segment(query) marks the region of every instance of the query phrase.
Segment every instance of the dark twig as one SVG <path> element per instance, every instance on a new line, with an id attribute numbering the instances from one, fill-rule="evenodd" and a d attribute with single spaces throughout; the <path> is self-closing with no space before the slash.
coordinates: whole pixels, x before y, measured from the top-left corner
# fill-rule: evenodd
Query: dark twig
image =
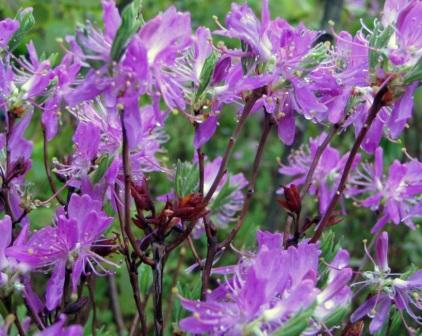
<path id="1" fill-rule="evenodd" d="M 368 112 L 367 118 L 354 143 L 349 155 L 338 186 L 336 191 L 331 200 L 322 218 L 316 231 L 310 241 L 310 243 L 314 243 L 318 241 L 321 236 L 323 231 L 328 223 L 332 213 L 335 209 L 336 205 L 342 194 L 345 188 L 347 180 L 355 158 L 364 139 L 372 123 L 380 110 L 385 104 L 383 100 L 384 96 L 388 89 L 388 84 L 391 79 L 387 79 L 379 89 Z"/>
<path id="2" fill-rule="evenodd" d="M 167 321 L 171 321 L 170 319 L 172 316 L 173 302 L 174 294 L 173 289 L 176 289 L 176 287 L 181 268 L 183 264 L 186 255 L 186 251 L 184 247 L 183 246 L 180 248 L 180 252 L 178 260 L 175 268 L 172 274 L 171 292 L 168 296 L 166 304 L 166 312 L 164 317 L 164 321 L 167 322 Z"/>
<path id="3" fill-rule="evenodd" d="M 317 166 L 323 153 L 332 140 L 335 135 L 340 127 L 339 124 L 334 124 L 331 128 L 329 132 L 326 136 L 324 140 L 318 147 L 307 174 L 306 179 L 301 191 L 301 198 L 303 198 L 306 194 L 311 186 L 314 173 Z"/>
<path id="4" fill-rule="evenodd" d="M 130 189 L 131 175 L 128 142 L 127 134 L 124 122 L 124 118 L 123 111 L 121 111 L 120 118 L 121 118 L 122 136 L 122 155 L 124 179 L 124 214 L 123 218 L 124 224 L 124 230 L 136 254 L 141 260 L 150 265 L 154 265 L 154 262 L 148 262 L 150 259 L 144 256 L 137 243 L 131 228 L 130 205 Z M 129 271 L 130 281 L 132 286 L 134 299 L 137 307 L 138 313 L 140 317 L 142 334 L 146 336 L 146 325 L 144 311 L 144 306 L 142 302 L 139 287 L 137 270 L 135 262 L 133 260 L 129 266 L 130 270 Z"/>
<path id="5" fill-rule="evenodd" d="M 153 253 L 155 264 L 153 268 L 153 285 L 154 289 L 153 293 L 154 327 L 155 335 L 159 336 L 163 335 L 164 325 L 162 307 L 163 283 L 163 273 L 166 253 L 166 249 L 165 245 L 161 242 L 154 242 L 152 245 Z"/>
<path id="6" fill-rule="evenodd" d="M 87 282 L 88 290 L 90 299 L 93 316 L 92 321 L 92 328 L 91 330 L 92 336 L 96 336 L 97 322 L 97 310 L 95 296 L 95 278 L 92 274 L 88 277 Z"/>
<path id="7" fill-rule="evenodd" d="M 49 163 L 48 148 L 48 141 L 45 128 L 42 125 L 43 141 L 43 156 L 44 166 L 48 181 L 51 189 L 56 199 L 61 205 L 65 205 L 66 203 L 60 196 L 57 191 L 57 189 L 53 178 L 51 172 L 51 168 Z"/>
<path id="8" fill-rule="evenodd" d="M 236 225 L 229 234 L 223 242 L 218 245 L 218 249 L 227 248 L 234 238 L 240 229 L 248 212 L 251 199 L 254 192 L 258 171 L 262 158 L 264 152 L 264 148 L 266 144 L 273 123 L 271 115 L 265 112 L 265 123 L 263 131 L 260 139 L 258 147 L 253 164 L 252 170 L 252 174 L 248 184 L 248 189 L 243 205 L 239 218 Z"/>
<path id="9" fill-rule="evenodd" d="M 109 275 L 108 278 L 108 282 L 110 293 L 110 301 L 113 314 L 118 330 L 119 335 L 123 335 L 124 334 L 126 329 L 120 307 L 118 294 L 118 290 L 115 277 L 114 275 Z"/>
<path id="10" fill-rule="evenodd" d="M 197 149 L 197 153 L 199 168 L 199 191 L 202 196 L 204 193 L 204 155 L 202 152 L 201 148 L 199 148 Z"/>
<path id="11" fill-rule="evenodd" d="M 124 113 L 122 110 L 120 116 L 121 117 L 122 137 L 123 138 L 122 145 L 122 159 L 123 163 L 124 183 L 124 214 L 123 218 L 124 222 L 124 230 L 135 253 L 143 262 L 153 267 L 154 262 L 145 256 L 141 250 L 139 246 L 133 233 L 131 225 L 130 202 L 130 193 L 131 173 L 131 169 L 129 157 L 129 151 L 127 133 L 126 128 L 124 122 Z"/>
<path id="12" fill-rule="evenodd" d="M 215 235 L 209 223 L 205 220 L 204 221 L 207 237 L 207 255 L 202 275 L 201 300 L 205 299 L 209 284 L 209 279 L 214 258 L 216 254 L 219 250 L 224 250 L 228 247 L 239 231 L 243 224 L 247 214 L 254 190 L 257 177 L 258 171 L 262 158 L 266 142 L 270 133 L 273 121 L 270 114 L 265 113 L 265 122 L 253 164 L 251 176 L 248 185 L 248 190 L 236 225 L 222 242 L 218 243 L 216 239 Z"/>
<path id="13" fill-rule="evenodd" d="M 234 145 L 237 140 L 244 125 L 256 101 L 260 98 L 262 89 L 259 89 L 254 91 L 250 97 L 249 96 L 247 100 L 237 124 L 233 134 L 229 139 L 226 149 L 224 153 L 222 161 L 217 174 L 209 190 L 206 195 L 205 200 L 207 202 L 211 199 L 226 171 L 228 161 L 230 158 Z"/>

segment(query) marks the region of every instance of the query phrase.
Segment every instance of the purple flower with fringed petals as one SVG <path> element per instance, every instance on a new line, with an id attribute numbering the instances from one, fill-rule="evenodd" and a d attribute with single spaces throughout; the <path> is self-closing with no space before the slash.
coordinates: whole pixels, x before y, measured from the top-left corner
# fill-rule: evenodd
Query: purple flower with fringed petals
<path id="1" fill-rule="evenodd" d="M 367 315 L 372 319 L 369 327 L 370 333 L 373 334 L 380 330 L 387 321 L 390 309 L 393 305 L 400 311 L 406 310 L 409 315 L 417 323 L 422 325 L 422 318 L 420 317 L 422 312 L 422 302 L 420 294 L 422 289 L 422 269 L 413 273 L 405 279 L 400 278 L 397 273 L 390 273 L 390 269 L 388 265 L 388 232 L 383 232 L 376 238 L 375 247 L 375 258 L 373 259 L 368 252 L 365 245 L 365 250 L 369 258 L 374 264 L 374 272 L 367 271 L 362 275 L 366 280 L 353 284 L 374 287 L 376 293 L 365 301 L 362 305 L 357 308 L 351 316 L 352 324 Z M 403 322 L 407 325 L 404 319 Z"/>
<path id="2" fill-rule="evenodd" d="M 390 167 L 387 175 L 384 174 L 383 163 L 383 149 L 379 146 L 375 152 L 374 164 L 364 162 L 353 172 L 349 181 L 349 187 L 347 193 L 352 196 L 366 196 L 366 198 L 358 202 L 363 206 L 375 210 L 381 209 L 382 213 L 379 219 L 371 231 L 373 233 L 380 231 L 390 220 L 395 224 L 403 223 L 414 230 L 413 217 L 420 216 L 420 209 L 422 201 L 422 163 L 415 159 L 405 163 L 401 163 L 395 160 Z"/>
<path id="3" fill-rule="evenodd" d="M 244 257 L 237 266 L 227 268 L 233 276 L 219 287 L 207 295 L 207 300 L 203 302 L 184 299 L 181 302 L 184 308 L 192 312 L 194 316 L 183 319 L 180 323 L 180 327 L 187 332 L 215 335 L 241 335 L 249 330 L 260 330 L 267 333 L 273 331 L 279 327 L 298 311 L 307 307 L 314 301 L 318 293 L 316 286 L 316 280 L 319 251 L 316 245 L 304 243 L 297 247 L 289 247 L 286 251 L 282 247 L 282 235 L 258 231 L 257 235 L 258 245 L 258 252 L 253 257 Z"/>
<path id="4" fill-rule="evenodd" d="M 255 54 L 263 60 L 267 61 L 273 58 L 272 47 L 271 41 L 269 40 L 268 31 L 267 31 L 270 20 L 268 8 L 268 1 L 264 0 L 262 7 L 262 22 L 258 19 L 250 7 L 246 4 L 239 4 L 233 3 L 231 6 L 231 11 L 227 14 L 226 19 L 227 28 L 221 27 L 222 28 L 214 33 L 233 38 L 236 38 L 248 44 Z"/>
<path id="5" fill-rule="evenodd" d="M 54 70 L 54 74 L 57 81 L 49 96 L 42 106 L 43 112 L 41 119 L 46 131 L 47 140 L 50 140 L 58 133 L 59 115 L 61 104 L 65 101 L 65 97 L 72 91 L 72 86 L 76 81 L 81 67 L 80 60 L 74 55 L 70 53 L 66 53 L 61 62 Z"/>
<path id="6" fill-rule="evenodd" d="M 323 213 L 328 205 L 330 200 L 337 188 L 343 169 L 348 157 L 347 153 L 342 156 L 339 151 L 328 145 L 322 154 L 314 172 L 312 183 L 309 189 L 310 193 L 318 196 L 320 213 Z M 289 156 L 288 161 L 288 165 L 282 165 L 278 172 L 295 178 L 290 183 L 298 186 L 304 184 L 310 166 L 316 154 L 318 147 L 323 141 L 327 134 L 323 133 L 318 138 L 310 139 L 309 144 L 303 146 Z M 352 167 L 357 165 L 360 158 L 357 155 Z M 283 192 L 281 188 L 279 192 Z"/>
<path id="7" fill-rule="evenodd" d="M 67 210 L 59 208 L 56 213 L 56 226 L 47 226 L 32 234 L 28 241 L 24 245 L 10 247 L 7 251 L 7 255 L 34 268 L 43 269 L 49 266 L 54 268 L 51 277 L 47 284 L 46 299 L 46 307 L 51 310 L 58 306 L 62 297 L 65 275 L 67 268 L 72 270 L 71 280 L 73 292 L 77 289 L 81 274 L 87 272 L 93 272 L 98 275 L 110 273 L 101 264 L 105 264 L 112 266 L 118 266 L 93 252 L 91 248 L 97 246 L 102 246 L 101 236 L 111 223 L 112 219 L 101 210 L 101 203 L 92 199 L 87 195 L 80 196 L 76 194 L 72 194 Z"/>
<path id="8" fill-rule="evenodd" d="M 346 285 L 350 282 L 353 273 L 351 268 L 349 267 L 350 257 L 348 252 L 341 248 L 328 266 L 329 273 L 326 287 L 324 289 L 317 297 L 318 305 L 315 314 L 320 320 L 327 316 L 340 307 L 346 305 L 350 302 L 352 295 L 351 289 Z"/>
<path id="9" fill-rule="evenodd" d="M 113 200 L 114 187 L 115 183 L 123 184 L 122 164 L 120 154 L 122 139 L 122 132 L 119 112 L 114 109 L 109 109 L 105 107 L 102 101 L 98 100 L 94 102 L 87 102 L 69 110 L 79 121 L 73 137 L 75 148 L 73 155 L 67 162 L 55 162 L 55 169 L 57 173 L 69 179 L 68 184 L 80 188 L 85 193 L 96 199 L 103 199 L 105 195 Z M 132 171 L 132 179 L 138 181 L 142 179 L 145 173 L 155 171 L 165 171 L 156 155 L 163 151 L 162 144 L 167 141 L 167 136 L 162 127 L 158 125 L 155 113 L 152 106 L 148 105 L 133 112 L 139 120 L 139 124 L 132 122 L 130 128 L 134 137 L 133 142 L 135 146 L 130 151 L 130 156 Z M 97 164 L 101 163 L 103 159 L 110 160 L 109 164 L 101 179 L 94 185 L 91 180 L 92 170 L 98 169 Z"/>
<path id="10" fill-rule="evenodd" d="M 420 21 L 422 17 L 422 2 L 413 0 L 411 1 L 390 1 L 386 1 L 384 14 L 387 9 L 387 17 L 382 21 L 385 23 L 392 24 L 394 27 L 393 35 L 388 43 L 389 53 L 389 58 L 393 64 L 400 66 L 404 65 L 409 66 L 416 64 L 422 55 L 422 24 Z M 392 5 L 397 7 L 395 11 L 390 10 Z"/>

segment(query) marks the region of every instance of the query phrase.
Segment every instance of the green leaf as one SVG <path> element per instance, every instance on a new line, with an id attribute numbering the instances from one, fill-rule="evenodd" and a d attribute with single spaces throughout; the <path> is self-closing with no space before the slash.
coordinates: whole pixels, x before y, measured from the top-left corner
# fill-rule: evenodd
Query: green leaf
<path id="1" fill-rule="evenodd" d="M 98 168 L 92 173 L 91 174 L 91 181 L 95 184 L 99 182 L 104 175 L 107 170 L 113 162 L 114 158 L 113 156 L 105 155 L 99 159 Z"/>
<path id="2" fill-rule="evenodd" d="M 207 87 L 211 79 L 212 74 L 216 63 L 218 59 L 218 55 L 214 52 L 213 51 L 207 58 L 201 71 L 200 77 L 200 81 L 195 100 L 199 97 L 200 97 Z"/>
<path id="3" fill-rule="evenodd" d="M 34 25 L 35 24 L 35 20 L 32 12 L 32 8 L 28 7 L 30 8 L 20 9 L 18 12 L 15 18 L 19 22 L 20 26 L 18 30 L 15 32 L 13 36 L 9 42 L 9 46 L 10 50 L 14 50 L 17 46 L 18 47 L 21 42 L 23 38 L 31 29 Z"/>
<path id="4" fill-rule="evenodd" d="M 183 197 L 197 191 L 199 182 L 199 170 L 198 166 L 194 165 L 189 162 L 182 162 L 179 160 L 176 167 L 175 186 L 175 191 L 178 196 Z"/>
<path id="5" fill-rule="evenodd" d="M 369 64 L 372 69 L 376 67 L 380 63 L 384 62 L 387 58 L 386 54 L 378 51 L 386 47 L 390 38 L 394 32 L 394 29 L 390 26 L 384 28 L 380 23 L 376 23 L 372 34 L 369 40 L 369 44 L 373 48 L 369 50 Z"/>
<path id="6" fill-rule="evenodd" d="M 144 22 L 141 11 L 142 11 L 142 0 L 134 0 L 124 8 L 122 14 L 122 21 L 120 26 L 118 29 L 112 45 L 111 52 L 111 59 L 114 61 L 119 61 L 125 50 L 129 42 L 133 35 L 137 32 Z"/>
<path id="7" fill-rule="evenodd" d="M 405 328 L 403 325 L 402 319 L 400 315 L 399 311 L 393 308 L 392 311 L 393 309 L 392 315 L 390 311 L 391 317 L 391 322 L 389 330 L 389 334 L 392 335 L 402 335 L 402 334 L 406 335 L 405 331 L 404 333 Z M 387 323 L 386 323 L 387 325 L 389 324 Z"/>
<path id="8" fill-rule="evenodd" d="M 328 273 L 326 263 L 329 263 L 333 259 L 340 247 L 339 243 L 336 243 L 334 231 L 333 233 L 330 229 L 329 231 L 325 231 L 321 239 L 321 244 L 320 242 L 321 250 L 321 258 L 326 262 L 319 262 L 319 272 L 321 276 L 318 283 L 321 287 L 325 286 L 326 281 L 328 277 Z"/>
<path id="9" fill-rule="evenodd" d="M 236 189 L 236 187 L 231 185 L 230 186 L 229 180 L 228 178 L 226 182 L 224 185 L 217 195 L 213 202 L 212 202 L 210 206 L 211 210 L 217 210 L 221 208 L 224 204 L 226 204 L 232 194 Z"/>
<path id="10" fill-rule="evenodd" d="M 396 334 L 392 334 L 388 333 L 388 328 L 389 324 L 388 322 L 389 318 L 386 319 L 387 322 L 384 323 L 382 327 L 379 331 L 375 333 L 375 336 L 381 336 L 394 335 L 398 335 Z M 391 308 L 388 314 L 389 316 L 391 312 Z"/>
<path id="11" fill-rule="evenodd" d="M 298 313 L 287 321 L 287 323 L 273 333 L 274 336 L 297 336 L 301 335 L 304 330 L 308 327 L 308 323 L 315 309 L 315 304 L 310 307 Z"/>
<path id="12" fill-rule="evenodd" d="M 146 294 L 151 285 L 152 281 L 152 274 L 151 270 L 149 266 L 145 264 L 141 264 L 139 268 L 138 267 L 138 272 L 140 280 L 140 290 L 142 294 Z"/>
<path id="13" fill-rule="evenodd" d="M 342 307 L 336 310 L 326 318 L 324 320 L 324 324 L 329 328 L 339 325 L 343 322 L 344 319 L 348 314 L 350 310 L 350 307 Z"/>

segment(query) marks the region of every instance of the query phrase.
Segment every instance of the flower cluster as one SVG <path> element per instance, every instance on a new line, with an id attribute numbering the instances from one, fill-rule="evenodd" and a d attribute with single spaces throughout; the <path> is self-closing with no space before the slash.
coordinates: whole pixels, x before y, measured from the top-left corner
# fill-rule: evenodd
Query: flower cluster
<path id="1" fill-rule="evenodd" d="M 194 314 L 180 322 L 182 330 L 193 333 L 216 335 L 240 335 L 259 332 L 268 334 L 282 327 L 294 315 L 314 305 L 315 311 L 307 334 L 317 334 L 322 327 L 320 323 L 336 310 L 350 303 L 351 292 L 347 284 L 352 276 L 352 271 L 349 265 L 349 256 L 346 250 L 339 250 L 329 266 L 329 274 L 326 287 L 321 289 L 316 286 L 320 276 L 318 269 L 318 262 L 320 251 L 317 245 L 304 242 L 295 247 L 290 247 L 286 250 L 282 246 L 283 235 L 278 233 L 271 233 L 259 230 L 257 234 L 258 249 L 256 253 L 243 256 L 237 265 L 218 268 L 213 272 L 225 274 L 226 279 L 219 287 L 208 293 L 204 302 L 181 298 L 182 306 Z"/>
<path id="2" fill-rule="evenodd" d="M 24 56 L 14 51 L 34 23 L 32 8 L 20 10 L 15 19 L 0 20 L 0 279 L 1 317 L 0 336 L 16 330 L 20 334 L 80 336 L 90 308 L 93 334 L 98 325 L 93 287 L 97 277 L 106 275 L 112 289 L 110 305 L 118 312 L 118 291 L 113 279 L 126 269 L 137 311 L 130 333 L 148 334 L 151 315 L 156 336 L 178 331 L 214 335 L 316 335 L 348 328 L 348 308 L 363 299 L 355 286 L 363 285 L 368 295 L 350 319 L 353 325 L 370 316 L 369 332 L 373 334 L 388 326 L 389 311 L 398 311 L 406 328 L 410 319 L 421 325 L 422 270 L 392 274 L 387 261 L 388 234 L 380 231 L 390 222 L 417 229 L 417 218 L 422 216 L 422 162 L 409 156 L 408 162 L 393 161 L 389 166 L 383 158 L 384 142 L 398 146 L 413 114 L 414 95 L 422 80 L 422 1 L 386 0 L 381 17 L 368 27 L 362 23 L 355 35 L 329 27 L 329 32 L 313 30 L 301 23 L 294 25 L 279 17 L 271 18 L 268 0 L 263 0 L 260 18 L 247 4 L 233 3 L 222 24 L 216 17 L 216 31 L 202 26 L 192 29 L 190 12 L 180 12 L 173 6 L 144 22 L 140 0 L 132 0 L 120 13 L 114 0 L 101 0 L 103 28 L 90 21 L 78 26 L 75 33 L 59 41 L 63 57 L 48 57 L 29 40 Z M 252 233 L 248 213 L 253 207 L 255 189 L 262 187 L 258 179 L 265 165 L 261 165 L 273 128 L 284 148 L 291 150 L 278 172 L 291 180 L 280 189 L 286 198 L 278 202 L 288 211 L 282 233 L 258 230 L 256 252 L 236 251 L 233 243 L 239 232 Z M 357 270 L 353 281 L 349 253 L 334 241 L 330 228 L 340 222 L 339 214 L 354 220 L 354 214 L 348 210 L 351 197 L 354 205 L 375 211 L 379 217 L 370 234 L 375 234 L 375 258 L 364 248 L 376 268 L 372 271 Z M 172 296 L 164 303 L 170 282 L 176 286 L 182 264 L 193 264 L 184 275 L 201 279 L 201 292 L 179 293 L 180 304 L 192 315 L 176 320 Z M 248 122 L 255 122 L 260 133 L 251 162 L 233 173 L 232 155 Z M 209 153 L 214 139 L 229 133 L 221 115 L 235 108 L 235 126 L 222 153 Z M 171 134 L 192 142 L 174 165 Z M 173 257 L 186 241 L 192 254 L 188 260 L 182 252 L 171 275 L 165 269 L 178 258 Z M 235 265 L 216 266 L 231 248 L 241 256 Z M 35 187 L 31 184 L 39 166 L 44 166 L 46 183 Z M 189 127 L 176 133 L 172 124 L 175 117 Z M 299 144 L 304 128 L 314 134 L 307 143 Z M 126 321 L 115 314 L 120 333 L 125 333 Z M 352 143 L 336 149 L 338 135 Z M 53 219 L 35 214 L 44 207 Z M 49 145 L 59 149 L 51 160 Z M 65 151 L 62 140 L 73 143 Z M 168 315 L 163 314 L 163 304 L 167 304 Z"/>

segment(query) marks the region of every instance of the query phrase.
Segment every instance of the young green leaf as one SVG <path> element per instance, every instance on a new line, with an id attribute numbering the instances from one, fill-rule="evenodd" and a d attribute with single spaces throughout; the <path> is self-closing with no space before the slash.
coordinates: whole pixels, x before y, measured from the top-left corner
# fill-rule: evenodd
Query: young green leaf
<path id="1" fill-rule="evenodd" d="M 175 186 L 175 191 L 178 196 L 183 197 L 197 191 L 198 187 L 199 177 L 199 167 L 188 162 L 182 162 L 179 160 L 176 167 Z"/>
<path id="2" fill-rule="evenodd" d="M 118 29 L 112 45 L 111 54 L 111 59 L 114 61 L 119 61 L 125 50 L 129 42 L 133 35 L 137 32 L 144 22 L 141 11 L 142 11 L 142 0 L 134 0 L 127 5 L 124 9 L 122 13 L 122 19 L 120 27 Z"/>
<path id="3" fill-rule="evenodd" d="M 17 46 L 18 47 L 21 42 L 23 38 L 31 29 L 34 25 L 35 24 L 35 20 L 33 14 L 32 8 L 28 7 L 30 8 L 20 9 L 15 18 L 19 23 L 20 24 L 19 29 L 15 32 L 13 36 L 9 42 L 9 46 L 10 50 L 14 50 Z"/>
<path id="4" fill-rule="evenodd" d="M 104 155 L 106 156 L 102 156 L 99 160 L 98 167 L 92 174 L 91 172 L 91 180 L 93 184 L 95 184 L 99 182 L 104 175 L 105 173 L 112 163 L 114 159 L 114 157 L 108 155 Z"/>
<path id="5" fill-rule="evenodd" d="M 201 71 L 200 77 L 200 81 L 198 89 L 196 93 L 196 95 L 195 100 L 199 98 L 205 90 L 210 82 L 213 71 L 218 58 L 217 54 L 213 51 L 207 58 Z"/>
<path id="6" fill-rule="evenodd" d="M 313 305 L 308 308 L 298 313 L 287 321 L 287 323 L 273 333 L 274 336 L 297 336 L 301 335 L 304 330 L 308 327 L 308 322 L 312 315 L 315 309 L 315 305 Z"/>

